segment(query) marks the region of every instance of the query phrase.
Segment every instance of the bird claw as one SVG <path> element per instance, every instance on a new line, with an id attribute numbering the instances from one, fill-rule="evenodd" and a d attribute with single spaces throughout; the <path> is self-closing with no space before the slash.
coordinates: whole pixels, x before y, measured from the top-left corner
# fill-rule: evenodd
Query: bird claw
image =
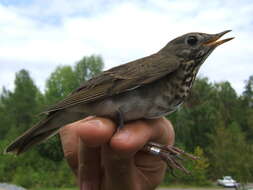
<path id="1" fill-rule="evenodd" d="M 198 158 L 176 147 L 169 145 L 163 145 L 156 143 L 152 142 L 148 142 L 144 147 L 144 151 L 154 155 L 158 156 L 163 160 L 165 161 L 169 169 L 170 168 L 172 171 L 173 174 L 173 169 L 178 169 L 182 171 L 187 174 L 191 173 L 184 167 L 180 161 L 181 160 L 183 160 L 183 158 L 187 158 L 193 160 L 197 160 Z"/>

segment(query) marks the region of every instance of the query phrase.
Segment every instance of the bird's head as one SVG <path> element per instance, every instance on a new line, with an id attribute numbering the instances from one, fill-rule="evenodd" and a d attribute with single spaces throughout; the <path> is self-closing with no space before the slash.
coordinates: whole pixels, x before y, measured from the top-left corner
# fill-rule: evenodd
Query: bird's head
<path id="1" fill-rule="evenodd" d="M 219 40 L 223 35 L 231 31 L 232 30 L 226 30 L 226 31 L 219 33 L 215 34 L 197 33 L 189 33 L 181 36 L 169 42 L 161 51 L 162 52 L 166 54 L 173 54 L 183 61 L 189 61 L 194 60 L 195 64 L 199 67 L 206 59 L 216 47 L 224 43 L 233 39 L 234 38 L 228 38 L 223 40 Z"/>

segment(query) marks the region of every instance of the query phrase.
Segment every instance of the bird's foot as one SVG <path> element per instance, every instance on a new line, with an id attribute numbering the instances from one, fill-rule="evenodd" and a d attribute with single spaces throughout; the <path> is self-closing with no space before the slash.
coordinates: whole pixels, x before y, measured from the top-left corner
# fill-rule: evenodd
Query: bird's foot
<path id="1" fill-rule="evenodd" d="M 157 143 L 151 142 L 150 142 L 146 144 L 143 149 L 144 151 L 154 155 L 158 156 L 167 163 L 167 166 L 173 171 L 175 168 L 180 170 L 188 174 L 191 173 L 182 165 L 183 164 L 179 161 L 183 159 L 183 157 L 194 160 L 197 160 L 198 158 L 176 147 L 169 145 L 162 145 Z"/>

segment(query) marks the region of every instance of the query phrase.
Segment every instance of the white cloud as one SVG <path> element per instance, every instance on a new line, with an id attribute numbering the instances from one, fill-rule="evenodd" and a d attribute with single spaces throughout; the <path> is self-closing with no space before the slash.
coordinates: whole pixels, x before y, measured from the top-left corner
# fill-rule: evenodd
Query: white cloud
<path id="1" fill-rule="evenodd" d="M 110 1 L 104 10 L 105 1 L 77 1 L 56 0 L 46 2 L 36 1 L 26 6 L 0 6 L 0 64 L 9 69 L 0 70 L 0 85 L 10 86 L 16 71 L 22 67 L 31 71 L 33 77 L 39 86 L 43 88 L 43 82 L 58 64 L 72 64 L 83 56 L 94 53 L 103 55 L 107 68 L 151 54 L 160 49 L 170 40 L 185 33 L 195 31 L 215 33 L 228 29 L 233 29 L 233 34 L 237 39 L 217 49 L 207 60 L 200 72 L 214 81 L 220 81 L 229 80 L 238 92 L 242 92 L 245 80 L 253 73 L 253 69 L 251 65 L 253 52 L 252 44 L 253 12 L 253 4 L 250 0 L 239 3 L 235 0 L 227 1 L 208 1 L 204 3 L 200 0 L 190 1 L 185 0 L 179 1 L 154 0 L 140 1 Z M 51 20 L 58 20 L 53 25 Z"/>

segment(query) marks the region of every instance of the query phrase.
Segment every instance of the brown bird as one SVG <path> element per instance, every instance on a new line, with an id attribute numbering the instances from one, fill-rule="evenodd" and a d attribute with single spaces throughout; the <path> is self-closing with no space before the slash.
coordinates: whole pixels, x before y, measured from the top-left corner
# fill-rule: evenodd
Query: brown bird
<path id="1" fill-rule="evenodd" d="M 195 33 L 189 33 L 181 36 L 169 42 L 166 46 L 156 53 L 146 57 L 118 66 L 103 72 L 97 76 L 86 82 L 63 100 L 58 103 L 47 110 L 43 112 L 46 117 L 15 140 L 5 151 L 19 154 L 28 150 L 31 146 L 39 143 L 58 132 L 60 128 L 67 124 L 81 119 L 88 116 L 93 115 L 111 118 L 117 123 L 119 127 L 123 127 L 124 123 L 133 120 L 159 118 L 175 111 L 184 101 L 188 95 L 200 67 L 206 59 L 216 47 L 232 39 L 230 38 L 218 41 L 219 38 L 231 30 L 227 30 L 217 34 Z M 159 156 L 167 162 L 170 167 L 184 169 L 177 161 L 174 157 L 179 154 L 187 154 L 175 147 L 168 147 L 150 142 L 142 149 L 148 152 Z"/>

